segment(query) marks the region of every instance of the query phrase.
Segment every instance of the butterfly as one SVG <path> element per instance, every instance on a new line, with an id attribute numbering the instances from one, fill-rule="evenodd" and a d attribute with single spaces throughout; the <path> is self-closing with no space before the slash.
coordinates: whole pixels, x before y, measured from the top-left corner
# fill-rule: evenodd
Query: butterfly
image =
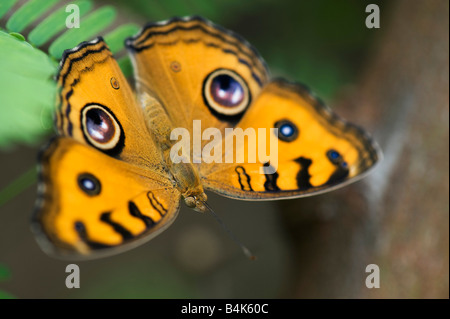
<path id="1" fill-rule="evenodd" d="M 339 118 L 303 85 L 280 79 L 271 79 L 267 66 L 255 48 L 240 36 L 200 17 L 185 17 L 146 25 L 137 35 L 126 40 L 134 71 L 134 89 L 130 86 L 107 45 L 101 37 L 64 52 L 57 79 L 59 89 L 55 123 L 58 134 L 40 152 L 38 198 L 32 221 L 32 228 L 42 249 L 57 256 L 92 258 L 114 254 L 134 247 L 155 237 L 169 226 L 177 216 L 182 199 L 188 207 L 201 212 L 207 211 L 206 189 L 227 197 L 244 200 L 271 200 L 297 198 L 323 193 L 357 180 L 367 173 L 380 159 L 381 153 L 376 143 L 362 129 Z M 174 128 L 183 128 L 192 134 L 194 120 L 200 121 L 206 127 L 214 127 L 222 134 L 229 128 L 276 128 L 278 148 L 278 164 L 275 172 L 261 174 L 261 168 L 271 167 L 271 162 L 252 162 L 247 155 L 242 162 L 172 162 L 170 154 L 175 142 L 170 136 Z M 231 150 L 237 153 L 251 144 L 247 141 Z M 201 141 L 203 148 L 208 141 Z"/>

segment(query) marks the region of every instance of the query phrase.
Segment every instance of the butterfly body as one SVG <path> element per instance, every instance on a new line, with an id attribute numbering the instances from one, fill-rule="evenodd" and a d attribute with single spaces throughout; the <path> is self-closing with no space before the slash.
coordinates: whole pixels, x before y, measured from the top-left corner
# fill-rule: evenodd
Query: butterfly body
<path id="1" fill-rule="evenodd" d="M 133 61 L 136 91 L 132 90 L 104 41 L 100 38 L 65 52 L 57 79 L 60 90 L 55 120 L 59 136 L 45 147 L 41 155 L 39 194 L 36 212 L 33 217 L 33 229 L 43 250 L 61 256 L 90 258 L 112 254 L 137 246 L 157 235 L 171 224 L 177 215 L 181 199 L 190 207 L 201 212 L 206 212 L 206 189 L 231 198 L 246 200 L 273 200 L 308 196 L 328 191 L 359 179 L 381 158 L 378 147 L 363 130 L 337 117 L 303 86 L 279 79 L 271 80 L 265 62 L 251 45 L 239 36 L 202 18 L 189 16 L 148 25 L 136 36 L 125 41 Z M 187 136 L 198 137 L 198 145 L 189 148 L 182 161 L 173 160 L 179 140 L 172 133 L 177 130 Z M 277 160 L 251 161 L 274 141 L 278 147 Z M 202 156 L 213 153 L 214 161 L 204 161 Z M 202 125 L 200 133 L 193 125 L 196 121 Z M 262 136 L 270 138 L 263 144 L 257 142 Z M 236 135 L 226 135 L 232 128 Z M 228 143 L 241 138 L 241 143 Z M 279 134 L 272 134 L 274 127 Z"/>
<path id="2" fill-rule="evenodd" d="M 176 189 L 179 191 L 187 206 L 201 212 L 205 212 L 205 208 L 203 203 L 208 199 L 204 191 L 197 169 L 190 163 L 174 163 L 170 157 L 170 151 L 176 142 L 170 138 L 171 129 L 173 125 L 165 112 L 163 107 L 157 100 L 146 93 L 142 93 L 140 100 L 144 109 L 145 117 L 147 121 L 147 125 L 152 135 L 162 152 L 162 163 L 166 165 L 166 170 L 171 176 Z"/>

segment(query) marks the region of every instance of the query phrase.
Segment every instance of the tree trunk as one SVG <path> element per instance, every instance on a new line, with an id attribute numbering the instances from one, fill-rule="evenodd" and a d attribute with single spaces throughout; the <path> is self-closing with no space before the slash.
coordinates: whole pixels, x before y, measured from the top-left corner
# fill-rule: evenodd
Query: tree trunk
<path id="1" fill-rule="evenodd" d="M 324 195 L 282 203 L 285 225 L 293 242 L 292 252 L 294 256 L 293 271 L 296 279 L 292 284 L 289 296 L 315 298 L 449 298 L 449 47 L 449 2 L 445 0 L 421 1 L 400 0 L 390 4 L 389 8 L 381 7 L 381 28 L 373 31 L 380 33 L 361 81 L 352 93 L 352 97 L 338 103 L 337 113 L 373 132 L 384 153 L 384 159 L 368 177 L 349 187 Z M 365 271 L 368 264 L 377 264 L 380 269 L 380 288 L 367 289 L 365 282 L 368 275 Z"/>

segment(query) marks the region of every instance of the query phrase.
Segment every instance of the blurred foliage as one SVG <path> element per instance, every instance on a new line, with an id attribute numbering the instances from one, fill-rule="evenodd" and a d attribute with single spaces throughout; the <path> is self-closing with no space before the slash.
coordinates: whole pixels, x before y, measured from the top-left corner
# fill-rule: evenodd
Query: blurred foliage
<path id="1" fill-rule="evenodd" d="M 35 183 L 37 174 L 36 167 L 33 167 L 21 175 L 7 186 L 0 190 L 0 207 L 13 198 L 19 194 L 24 190 L 34 183 Z"/>
<path id="2" fill-rule="evenodd" d="M 9 280 L 11 278 L 11 274 L 9 268 L 8 268 L 4 265 L 0 263 L 0 283 L 3 281 Z M 12 299 L 15 297 L 10 294 L 2 290 L 0 290 L 0 299 Z"/>
<path id="3" fill-rule="evenodd" d="M 118 299 L 131 298 L 135 299 L 144 298 L 152 299 L 171 298 L 197 298 L 199 297 L 189 276 L 175 268 L 172 264 L 162 260 L 154 260 L 151 265 L 145 265 L 138 263 L 131 265 L 133 271 L 124 275 L 123 270 L 117 267 L 112 267 L 111 269 L 102 271 L 96 278 L 97 285 L 91 286 L 89 290 L 79 291 L 79 298 L 97 298 Z M 110 278 L 116 278 L 117 280 L 111 282 Z M 147 274 L 157 274 L 157 276 L 150 276 Z"/>
<path id="4" fill-rule="evenodd" d="M 1 264 L 0 265 L 0 281 L 2 281 L 7 280 L 11 278 L 11 274 L 9 270 L 5 265 Z"/>

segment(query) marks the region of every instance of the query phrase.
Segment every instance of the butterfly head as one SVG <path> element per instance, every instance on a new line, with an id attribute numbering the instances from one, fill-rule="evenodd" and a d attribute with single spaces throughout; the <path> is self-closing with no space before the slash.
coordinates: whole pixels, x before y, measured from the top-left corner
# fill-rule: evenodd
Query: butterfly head
<path id="1" fill-rule="evenodd" d="M 170 170 L 175 180 L 177 189 L 181 194 L 184 201 L 187 206 L 199 212 L 206 212 L 207 210 L 204 204 L 206 202 L 207 198 L 198 173 L 194 168 L 191 163 L 171 163 Z"/>
<path id="2" fill-rule="evenodd" d="M 207 199 L 207 198 L 206 194 L 202 191 L 202 192 L 195 195 L 192 194 L 184 197 L 184 201 L 187 206 L 193 209 L 198 212 L 203 213 L 207 212 L 208 210 L 205 204 Z"/>

